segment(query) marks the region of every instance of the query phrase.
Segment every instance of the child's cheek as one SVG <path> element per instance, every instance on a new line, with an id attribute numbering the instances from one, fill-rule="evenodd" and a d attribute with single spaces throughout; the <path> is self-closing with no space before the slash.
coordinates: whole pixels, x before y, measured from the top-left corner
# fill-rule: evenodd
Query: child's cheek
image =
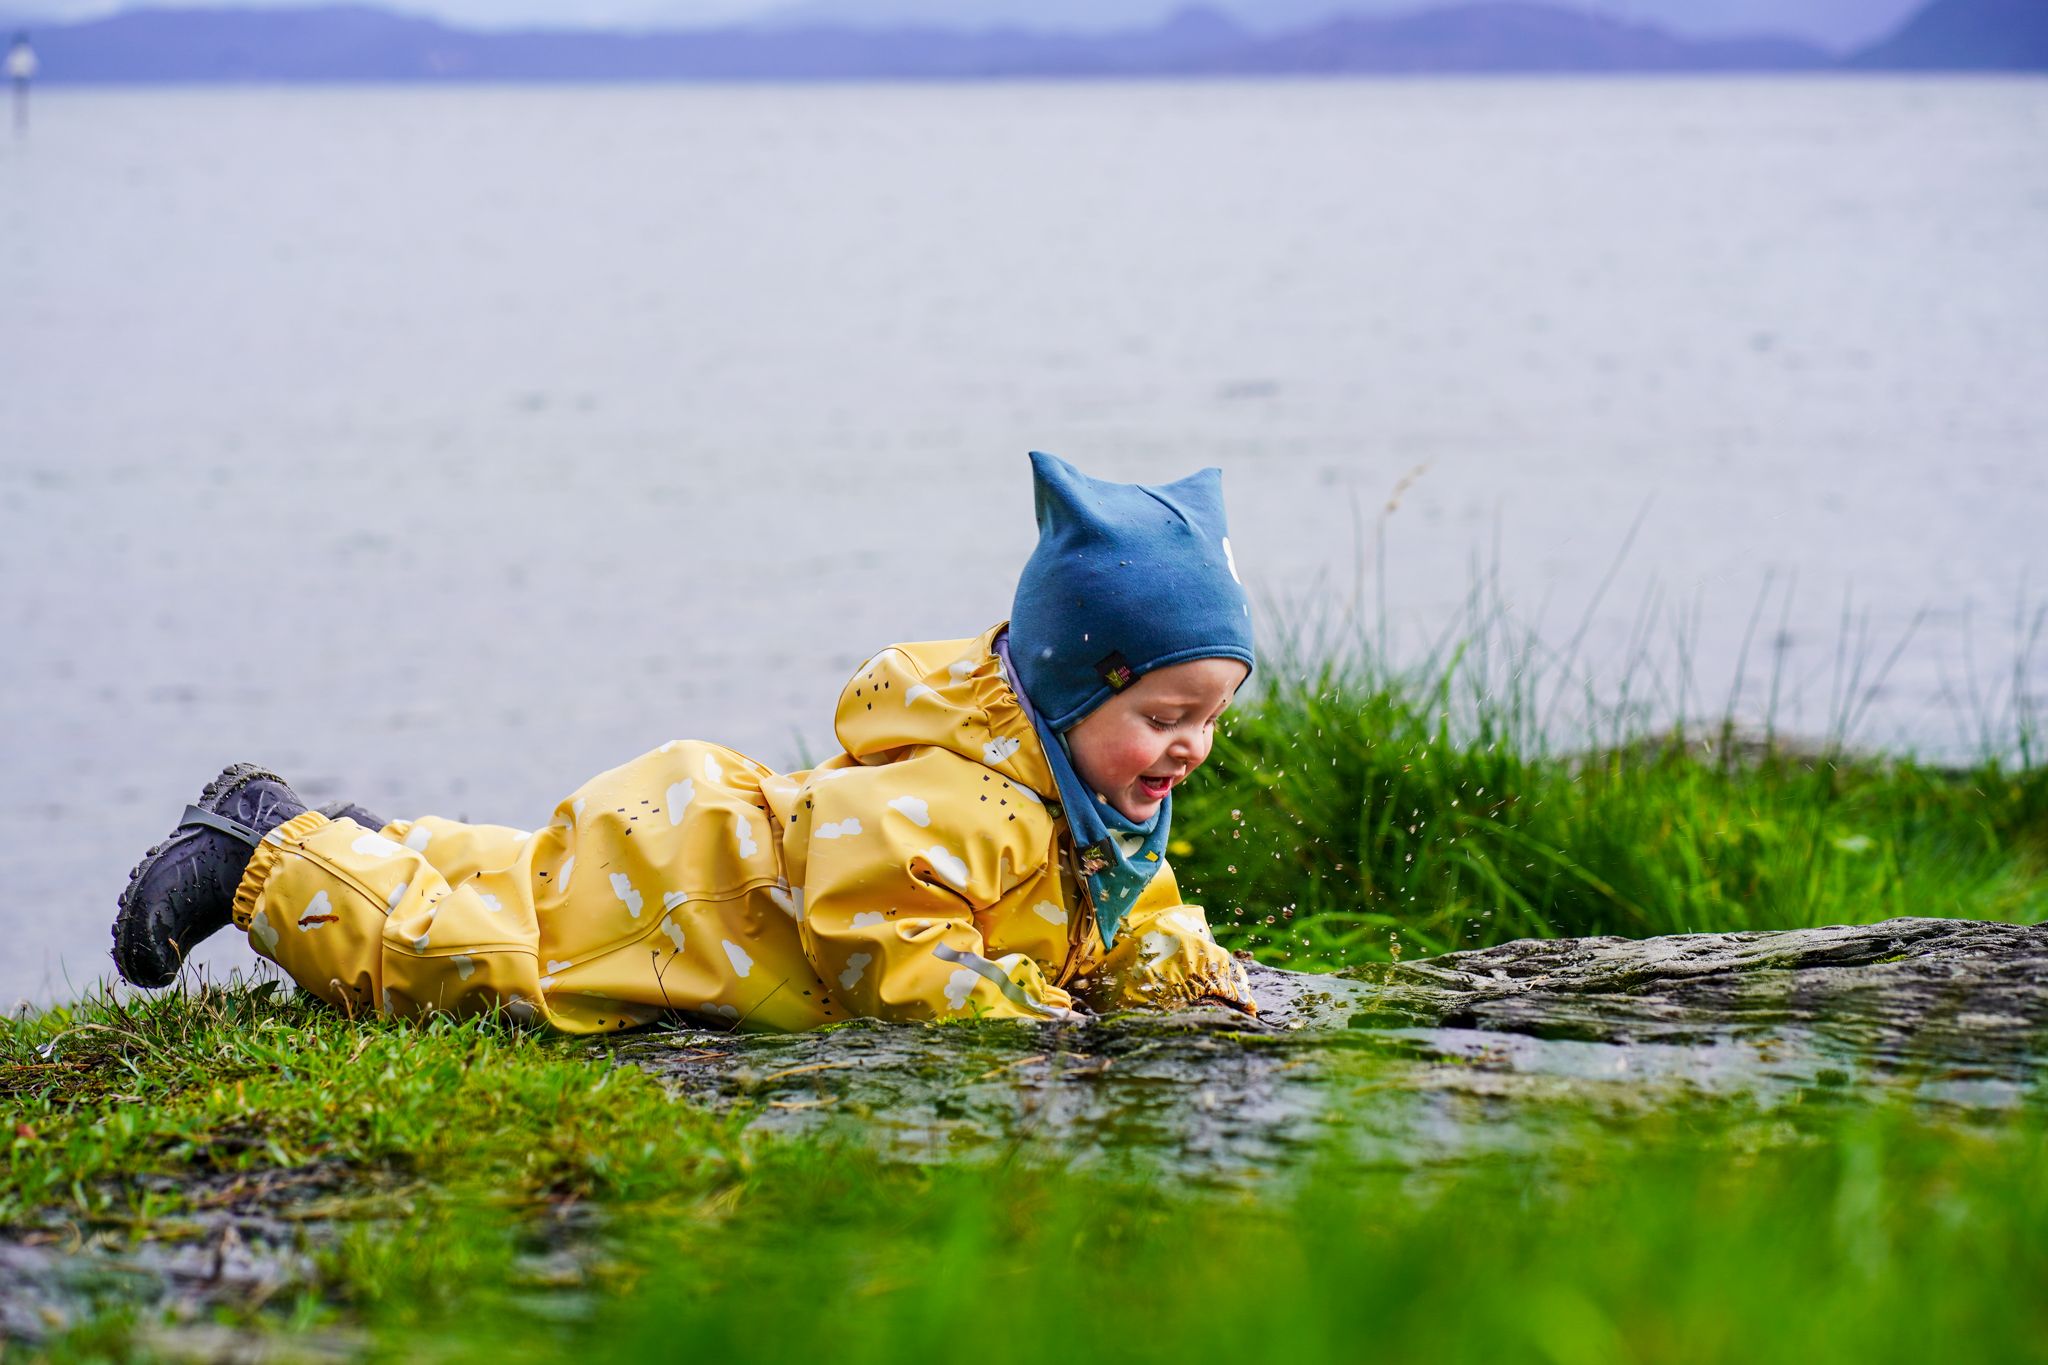
<path id="1" fill-rule="evenodd" d="M 1117 756 L 1119 770 L 1130 774 L 1132 779 L 1152 767 L 1166 746 L 1141 732 L 1135 734 L 1118 749 Z"/>

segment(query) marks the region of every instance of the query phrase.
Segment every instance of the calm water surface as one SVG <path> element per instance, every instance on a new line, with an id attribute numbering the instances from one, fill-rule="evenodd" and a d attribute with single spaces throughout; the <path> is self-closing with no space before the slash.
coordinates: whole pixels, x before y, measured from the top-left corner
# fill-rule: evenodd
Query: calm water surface
<path id="1" fill-rule="evenodd" d="M 31 136 L 0 142 L 0 856 L 0 1001 L 63 995 L 102 974 L 109 912 L 133 860 L 225 760 L 266 761 L 321 798 L 347 793 L 388 809 L 536 823 L 581 779 L 675 735 L 719 738 L 779 764 L 831 752 L 829 705 L 849 668 L 883 642 L 971 633 L 1000 617 L 1032 536 L 1024 450 L 1037 445 L 1119 478 L 1226 468 L 1239 561 L 1257 592 L 1387 604 L 1394 638 L 1410 648 L 1456 620 L 1476 561 L 1495 566 L 1510 606 L 1558 643 L 1571 637 L 1639 517 L 1641 530 L 1588 619 L 1585 657 L 1612 676 L 1644 625 L 1668 666 L 1675 618 L 1717 709 L 1759 594 L 1772 593 L 1759 647 L 1801 691 L 1785 721 L 1824 729 L 1845 601 L 1867 618 L 1872 666 L 1923 617 L 1862 729 L 1868 741 L 1954 749 L 1970 657 L 1987 692 L 2011 672 L 2015 604 L 2040 599 L 2048 473 L 2048 82 L 1687 80 L 920 87 L 45 91 Z M 248 959 L 219 939 L 201 957 L 216 967 Z"/>

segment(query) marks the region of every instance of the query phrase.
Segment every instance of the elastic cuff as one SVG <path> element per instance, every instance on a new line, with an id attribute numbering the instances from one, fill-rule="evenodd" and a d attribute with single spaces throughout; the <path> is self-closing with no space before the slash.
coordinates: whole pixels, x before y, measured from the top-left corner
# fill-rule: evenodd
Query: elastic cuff
<path id="1" fill-rule="evenodd" d="M 308 810 L 268 832 L 254 848 L 235 892 L 231 910 L 232 923 L 239 929 L 248 932 L 262 888 L 288 845 L 295 845 L 329 822 L 327 817 L 315 810 Z"/>

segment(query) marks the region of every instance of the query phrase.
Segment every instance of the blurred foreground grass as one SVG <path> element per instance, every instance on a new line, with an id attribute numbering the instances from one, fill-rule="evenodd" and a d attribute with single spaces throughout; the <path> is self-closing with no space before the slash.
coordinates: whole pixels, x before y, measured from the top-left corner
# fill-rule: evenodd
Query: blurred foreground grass
<path id="1" fill-rule="evenodd" d="M 1249 1187 L 1203 1187 L 1165 1168 L 1121 1178 L 1064 1170 L 1059 1152 L 1032 1146 L 931 1167 L 892 1166 L 847 1145 L 749 1138 L 741 1123 L 672 1102 L 651 1078 L 578 1048 L 476 1021 L 401 1028 L 346 1020 L 278 994 L 233 987 L 127 1005 L 97 1001 L 9 1023 L 0 1037 L 0 1088 L 12 1116 L 0 1210 L 9 1238 L 207 1240 L 206 1211 L 302 1199 L 275 1181 L 321 1174 L 317 1216 L 295 1215 L 316 1267 L 312 1281 L 273 1298 L 225 1296 L 204 1309 L 204 1350 L 330 1350 L 414 1359 L 666 1358 L 869 1361 L 1060 1360 L 1885 1361 L 2041 1359 L 2048 1338 L 2048 1105 L 2038 1093 L 2018 1112 L 1977 1116 L 1900 1104 L 1844 1108 L 1819 1095 L 1774 1111 L 1701 1100 L 1622 1125 L 1588 1109 L 1563 1140 L 1521 1156 L 1421 1166 L 1273 1171 Z M 191 1330 L 113 1291 L 66 1304 L 42 1349 L 53 1359 L 128 1358 L 192 1350 Z"/>

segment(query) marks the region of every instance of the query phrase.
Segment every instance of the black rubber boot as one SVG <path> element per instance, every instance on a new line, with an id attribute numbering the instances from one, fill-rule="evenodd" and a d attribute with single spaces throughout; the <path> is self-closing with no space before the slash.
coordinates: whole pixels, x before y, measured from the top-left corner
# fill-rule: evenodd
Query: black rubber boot
<path id="1" fill-rule="evenodd" d="M 249 764 L 235 764 L 209 783 L 169 836 L 143 856 L 120 899 L 113 931 L 113 956 L 121 976 L 133 985 L 155 988 L 172 983 L 188 955 L 201 941 L 229 923 L 234 893 L 255 845 L 272 829 L 307 809 L 282 778 Z"/>
<path id="2" fill-rule="evenodd" d="M 348 819 L 367 830 L 374 832 L 381 830 L 389 821 L 350 801 L 334 801 L 319 807 L 320 812 L 331 820 Z"/>

